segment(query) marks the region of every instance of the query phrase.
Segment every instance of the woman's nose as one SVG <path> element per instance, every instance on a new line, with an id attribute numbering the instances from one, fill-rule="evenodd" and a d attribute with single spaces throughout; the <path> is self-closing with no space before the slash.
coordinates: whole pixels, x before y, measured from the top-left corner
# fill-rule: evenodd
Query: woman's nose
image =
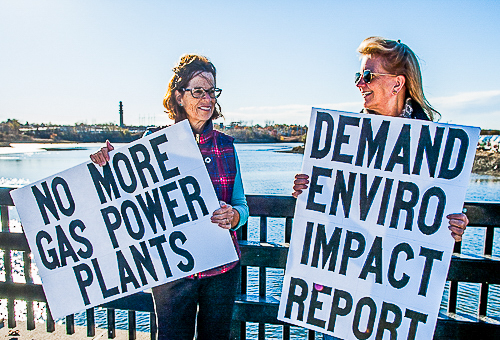
<path id="1" fill-rule="evenodd" d="M 363 77 L 360 77 L 359 81 L 354 85 L 359 88 L 360 87 L 362 87 L 366 85 L 366 84 Z"/>

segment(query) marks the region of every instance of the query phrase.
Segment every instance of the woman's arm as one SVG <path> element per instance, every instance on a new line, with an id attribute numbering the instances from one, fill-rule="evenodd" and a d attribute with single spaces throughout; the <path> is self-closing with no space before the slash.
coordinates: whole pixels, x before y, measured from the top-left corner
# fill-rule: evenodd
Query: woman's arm
<path id="1" fill-rule="evenodd" d="M 235 230 L 237 229 L 247 222 L 249 214 L 249 211 L 244 191 L 241 174 L 238 157 L 235 151 L 236 173 L 231 202 L 230 202 L 232 206 L 236 211 L 238 215 L 238 219 L 234 218 L 233 220 L 235 221 L 234 226 L 232 224 L 232 229 Z"/>

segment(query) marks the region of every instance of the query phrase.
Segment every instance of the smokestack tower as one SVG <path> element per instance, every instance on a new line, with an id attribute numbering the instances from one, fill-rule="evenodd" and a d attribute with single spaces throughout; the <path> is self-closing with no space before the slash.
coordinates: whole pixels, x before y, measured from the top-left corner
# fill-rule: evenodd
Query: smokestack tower
<path id="1" fill-rule="evenodd" d="M 124 128 L 123 117 L 123 108 L 122 101 L 119 102 L 119 107 L 120 123 L 120 127 Z"/>

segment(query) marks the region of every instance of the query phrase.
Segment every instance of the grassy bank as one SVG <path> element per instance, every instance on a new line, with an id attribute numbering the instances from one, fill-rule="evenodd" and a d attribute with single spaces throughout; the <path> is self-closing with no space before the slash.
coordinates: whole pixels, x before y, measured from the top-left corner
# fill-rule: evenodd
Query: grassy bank
<path id="1" fill-rule="evenodd" d="M 476 152 L 475 158 L 473 166 L 472 173 L 484 175 L 500 176 L 500 153 L 495 151 L 486 151 L 477 149 Z M 304 146 L 298 146 L 283 152 L 297 153 L 304 154 Z"/>

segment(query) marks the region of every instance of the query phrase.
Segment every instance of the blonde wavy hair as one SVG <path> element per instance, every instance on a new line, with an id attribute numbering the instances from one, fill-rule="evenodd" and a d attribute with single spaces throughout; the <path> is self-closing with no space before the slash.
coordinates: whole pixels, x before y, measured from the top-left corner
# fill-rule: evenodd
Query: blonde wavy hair
<path id="1" fill-rule="evenodd" d="M 174 73 L 169 83 L 168 88 L 163 100 L 163 104 L 167 111 L 168 117 L 178 122 L 187 118 L 187 115 L 184 107 L 180 106 L 175 97 L 175 91 L 178 90 L 182 92 L 182 89 L 187 87 L 190 80 L 199 74 L 205 72 L 211 73 L 216 81 L 216 68 L 206 57 L 194 54 L 187 54 L 182 56 L 177 64 L 173 69 Z M 217 100 L 216 103 L 213 114 L 211 118 L 213 120 L 223 116 L 221 112 L 221 108 Z"/>
<path id="2" fill-rule="evenodd" d="M 409 96 L 421 106 L 425 113 L 431 121 L 438 120 L 441 116 L 439 112 L 432 107 L 425 97 L 423 90 L 422 79 L 419 63 L 416 55 L 407 45 L 399 41 L 390 40 L 375 36 L 364 39 L 357 50 L 362 56 L 381 56 L 383 59 L 382 63 L 385 70 L 392 74 L 400 75 L 404 75 L 406 79 L 407 96 Z"/>

